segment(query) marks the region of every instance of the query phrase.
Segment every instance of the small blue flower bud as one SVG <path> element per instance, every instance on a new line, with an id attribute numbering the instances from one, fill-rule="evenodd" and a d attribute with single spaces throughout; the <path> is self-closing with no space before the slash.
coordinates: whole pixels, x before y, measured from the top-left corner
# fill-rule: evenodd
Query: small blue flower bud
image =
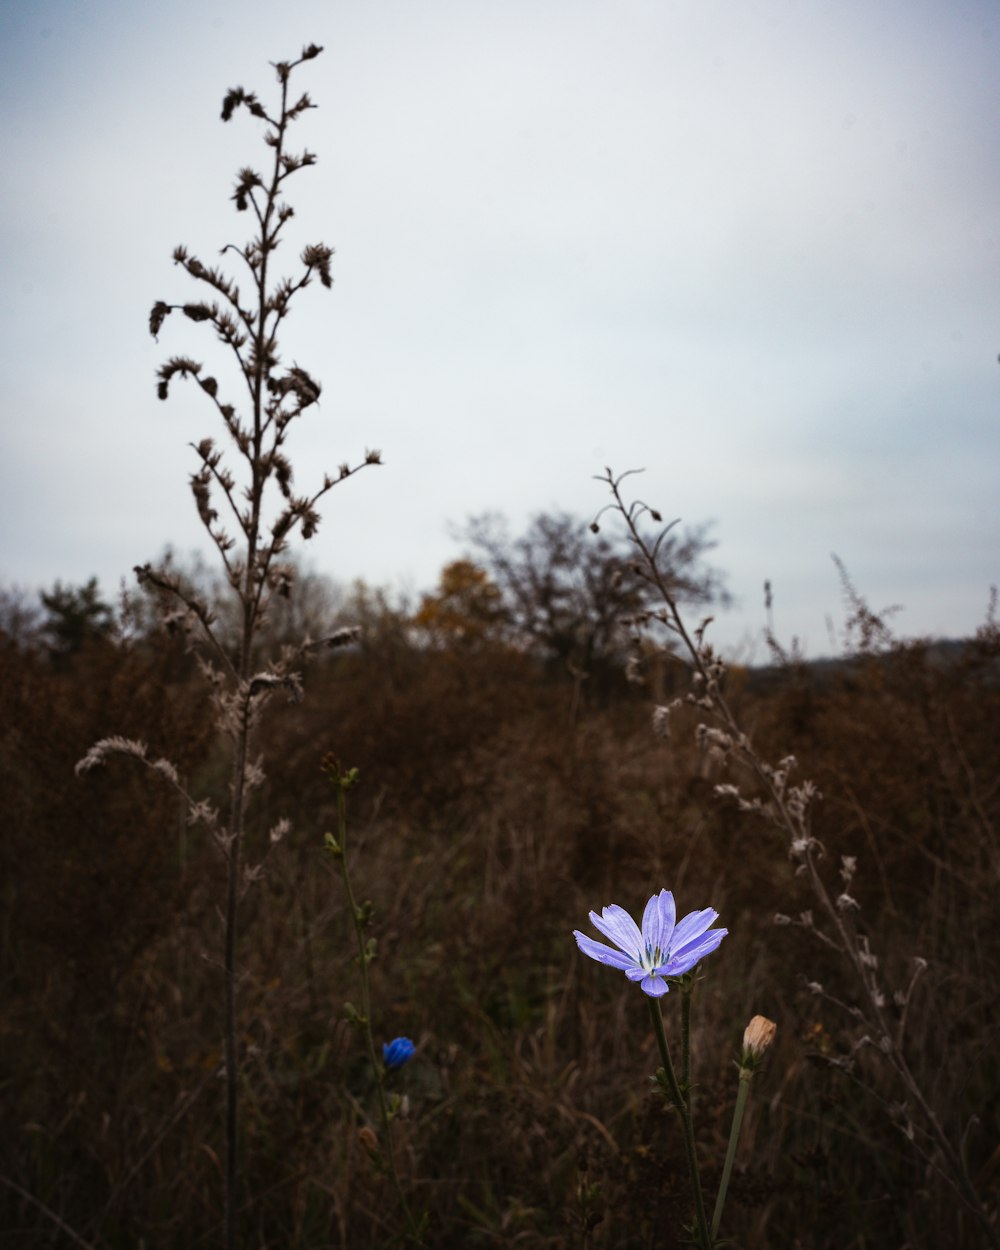
<path id="1" fill-rule="evenodd" d="M 397 1037 L 390 1043 L 383 1043 L 383 1058 L 386 1069 L 390 1071 L 397 1069 L 409 1061 L 415 1052 L 415 1044 L 407 1037 Z"/>

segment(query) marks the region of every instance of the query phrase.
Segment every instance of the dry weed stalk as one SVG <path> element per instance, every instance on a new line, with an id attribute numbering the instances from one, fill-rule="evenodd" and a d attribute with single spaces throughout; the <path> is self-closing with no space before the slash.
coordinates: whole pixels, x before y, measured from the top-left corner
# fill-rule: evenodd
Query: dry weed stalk
<path id="1" fill-rule="evenodd" d="M 651 543 L 639 528 L 646 515 L 661 525 L 661 514 L 641 500 L 625 501 L 621 483 L 639 469 L 616 475 L 609 468 L 596 479 L 607 485 L 614 499 L 596 517 L 590 528 L 597 533 L 600 516 L 607 510 L 620 514 L 636 554 L 630 572 L 654 593 L 657 605 L 626 620 L 641 654 L 641 638 L 650 626 L 662 626 L 678 642 L 692 665 L 693 691 L 653 710 L 653 729 L 666 737 L 672 713 L 683 704 L 697 708 L 704 718 L 695 731 L 699 747 L 713 760 L 737 765 L 758 792 L 728 782 L 714 786 L 716 796 L 734 801 L 742 811 L 759 815 L 783 833 L 796 874 L 805 877 L 817 902 L 818 914 L 809 909 L 798 916 L 775 915 L 775 924 L 802 928 L 844 960 L 860 993 L 860 1003 L 848 1004 L 827 992 L 818 981 L 809 982 L 809 989 L 844 1011 L 854 1023 L 851 1054 L 829 1060 L 849 1073 L 885 1110 L 929 1168 L 942 1178 L 981 1227 L 990 1245 L 1000 1250 L 1000 1238 L 993 1211 L 977 1189 L 965 1161 L 963 1145 L 970 1126 L 956 1142 L 944 1126 L 915 1074 L 908 1051 L 907 1022 L 913 991 L 928 963 L 921 955 L 914 956 L 905 982 L 891 989 L 876 953 L 856 922 L 862 907 L 851 890 L 857 867 L 857 856 L 843 855 L 835 879 L 821 867 L 826 850 L 812 832 L 811 808 L 822 796 L 809 778 L 791 786 L 789 778 L 797 763 L 791 753 L 772 766 L 757 752 L 726 699 L 724 688 L 725 665 L 704 637 L 710 616 L 691 632 L 682 618 L 674 592 L 661 573 L 657 554 L 672 525 L 665 526 Z M 857 1059 L 862 1051 L 877 1054 L 893 1075 L 902 1098 L 889 1105 L 867 1081 Z M 859 618 L 855 602 L 855 619 L 861 628 L 885 630 L 879 618 L 870 612 Z"/>
<path id="2" fill-rule="evenodd" d="M 189 356 L 173 356 L 159 369 L 157 394 L 164 401 L 174 378 L 193 379 L 215 407 L 234 450 L 240 476 L 232 472 L 211 437 L 194 447 L 201 465 L 190 479 L 198 514 L 216 549 L 238 606 L 239 636 L 235 649 L 227 646 L 211 606 L 167 567 L 137 566 L 139 583 L 157 597 L 165 627 L 183 630 L 208 683 L 217 725 L 231 752 L 228 810 L 224 818 L 210 799 L 192 797 L 167 759 L 148 760 L 146 744 L 114 736 L 97 742 L 76 767 L 81 775 L 116 753 L 135 756 L 180 791 L 186 804 L 188 824 L 207 828 L 227 864 L 224 946 L 226 1129 L 225 1217 L 227 1247 L 237 1245 L 238 1073 L 236 1011 L 238 907 L 243 891 L 262 873 L 263 863 L 247 864 L 244 847 L 248 801 L 264 780 L 262 761 L 254 753 L 254 739 L 265 705 L 279 691 L 295 701 L 302 696 L 301 665 L 314 650 L 350 643 L 356 631 L 342 629 L 318 640 L 306 637 L 272 657 L 258 660 L 256 645 L 273 600 L 292 594 L 294 570 L 282 557 L 296 531 L 307 541 L 319 526 L 318 503 L 328 492 L 366 465 L 381 463 L 379 453 L 370 450 L 356 466 L 345 464 L 313 490 L 297 494 L 285 445 L 294 422 L 319 401 L 321 387 L 302 366 L 281 366 L 277 334 L 295 296 L 315 279 L 330 288 L 332 248 L 320 243 L 304 247 L 297 277 L 272 279 L 273 258 L 293 209 L 283 198 L 287 179 L 317 160 L 308 149 L 296 154 L 287 150 L 289 126 L 314 106 L 306 93 L 290 104 L 289 85 L 293 70 L 323 50 L 311 43 L 297 60 L 276 63 L 281 107 L 273 114 L 252 93 L 233 87 L 223 99 L 222 121 L 229 121 L 240 105 L 265 125 L 264 140 L 273 155 L 266 177 L 249 167 L 239 170 L 233 198 L 238 211 L 251 213 L 257 233 L 243 248 L 227 243 L 221 253 L 234 253 L 247 271 L 253 300 L 247 302 L 235 280 L 178 246 L 173 261 L 207 289 L 206 299 L 180 304 L 155 301 L 148 324 L 155 338 L 171 312 L 180 311 L 191 321 L 207 323 L 235 360 L 246 389 L 246 416 L 220 395 L 220 384 Z M 288 831 L 288 821 L 280 820 L 269 830 L 268 850 Z M 239 537 L 229 535 L 215 506 L 219 498 Z"/>

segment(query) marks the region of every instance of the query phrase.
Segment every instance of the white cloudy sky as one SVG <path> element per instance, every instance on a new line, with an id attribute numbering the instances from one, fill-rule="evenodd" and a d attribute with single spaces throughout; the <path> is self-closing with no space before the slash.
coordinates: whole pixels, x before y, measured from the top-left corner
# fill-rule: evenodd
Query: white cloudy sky
<path id="1" fill-rule="evenodd" d="M 830 650 L 826 617 L 841 618 L 835 551 L 876 606 L 902 603 L 901 632 L 957 636 L 976 627 L 1000 572 L 1000 9 L 995 0 L 349 0 L 180 0 L 153 6 L 114 0 L 10 0 L 0 7 L 0 97 L 5 129 L 0 231 L 4 295 L 0 341 L 0 583 L 32 586 L 99 576 L 106 591 L 165 547 L 204 548 L 186 482 L 195 460 L 188 443 L 216 431 L 206 397 L 181 385 L 166 405 L 155 399 L 154 371 L 170 353 L 218 361 L 210 332 L 173 317 L 155 344 L 146 331 L 150 305 L 200 297 L 169 257 L 180 241 L 207 260 L 249 231 L 229 200 L 236 168 L 263 160 L 258 125 L 243 112 L 227 127 L 218 118 L 224 90 L 238 83 L 274 99 L 273 62 L 314 40 L 327 50 L 296 74 L 318 105 L 297 130 L 321 162 L 289 183 L 294 248 L 319 239 L 336 246 L 334 292 L 310 287 L 289 323 L 283 350 L 324 382 L 323 402 L 291 444 L 300 486 L 377 446 L 387 462 L 337 489 L 309 555 L 334 578 L 425 589 L 459 550 L 448 529 L 473 513 L 498 508 L 517 526 L 536 510 L 565 509 L 587 517 L 605 502 L 595 472 L 646 466 L 641 492 L 667 515 L 714 523 L 716 558 L 739 602 L 715 637 L 736 646 L 763 625 L 762 581 L 774 583 L 776 628 L 815 655 Z"/>

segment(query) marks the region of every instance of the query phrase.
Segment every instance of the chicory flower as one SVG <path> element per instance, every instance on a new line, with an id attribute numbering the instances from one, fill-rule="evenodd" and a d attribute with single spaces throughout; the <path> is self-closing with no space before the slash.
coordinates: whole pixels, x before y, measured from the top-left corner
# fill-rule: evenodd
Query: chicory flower
<path id="1" fill-rule="evenodd" d="M 383 1061 L 387 1071 L 392 1071 L 401 1067 L 410 1060 L 415 1052 L 415 1044 L 407 1037 L 397 1037 L 390 1043 L 383 1043 Z"/>
<path id="2" fill-rule="evenodd" d="M 677 923 L 673 894 L 665 888 L 649 899 L 643 915 L 641 930 L 630 915 L 619 905 L 606 906 L 600 915 L 590 911 L 590 921 L 620 949 L 615 949 L 574 930 L 574 936 L 581 951 L 598 962 L 620 969 L 650 997 L 660 997 L 669 991 L 668 978 L 678 977 L 694 968 L 704 956 L 715 950 L 729 930 L 709 928 L 719 915 L 711 908 L 690 913 Z"/>

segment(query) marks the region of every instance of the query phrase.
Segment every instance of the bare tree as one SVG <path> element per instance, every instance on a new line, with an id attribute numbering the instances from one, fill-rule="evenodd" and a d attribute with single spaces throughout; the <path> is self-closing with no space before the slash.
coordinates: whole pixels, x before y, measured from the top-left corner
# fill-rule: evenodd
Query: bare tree
<path id="1" fill-rule="evenodd" d="M 589 673 L 623 666 L 629 642 L 621 627 L 621 619 L 643 611 L 649 594 L 645 584 L 633 574 L 634 555 L 626 541 L 590 534 L 588 524 L 566 513 L 536 514 L 523 534 L 513 537 L 504 518 L 493 512 L 471 518 L 460 534 L 475 559 L 482 564 L 502 594 L 511 639 L 557 665 Z M 703 563 L 713 545 L 704 526 L 670 533 L 658 548 L 659 569 L 679 601 L 695 606 L 728 601 L 721 576 Z"/>

